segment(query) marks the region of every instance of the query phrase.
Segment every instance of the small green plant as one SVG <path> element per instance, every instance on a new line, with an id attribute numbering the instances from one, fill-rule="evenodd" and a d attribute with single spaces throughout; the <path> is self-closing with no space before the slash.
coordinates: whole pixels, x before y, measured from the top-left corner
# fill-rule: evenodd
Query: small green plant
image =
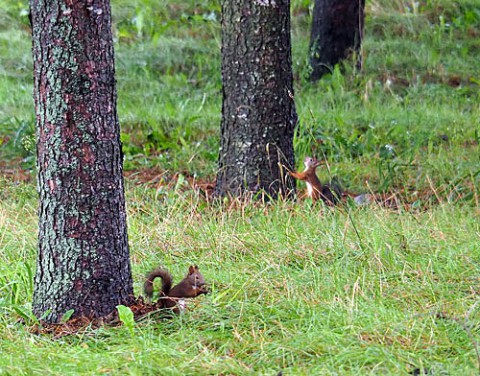
<path id="1" fill-rule="evenodd" d="M 119 319 L 125 326 L 129 331 L 132 336 L 134 335 L 134 330 L 135 324 L 134 315 L 131 309 L 130 308 L 123 305 L 118 305 L 117 307 L 119 318 Z"/>
<path id="2" fill-rule="evenodd" d="M 71 310 L 66 311 L 61 318 L 60 322 L 63 323 L 67 323 L 70 319 L 75 311 L 74 309 L 69 309 Z"/>

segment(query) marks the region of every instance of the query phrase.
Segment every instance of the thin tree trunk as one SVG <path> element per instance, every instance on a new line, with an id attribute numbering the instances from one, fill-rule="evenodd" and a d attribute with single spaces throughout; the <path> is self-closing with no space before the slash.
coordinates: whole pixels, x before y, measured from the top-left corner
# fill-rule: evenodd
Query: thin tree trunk
<path id="1" fill-rule="evenodd" d="M 120 134 L 116 108 L 116 94 L 114 74 L 114 54 L 112 42 L 110 5 L 108 0 L 84 1 L 31 0 L 34 76 L 34 95 L 37 123 L 37 151 L 38 187 L 40 199 L 38 256 L 33 299 L 33 313 L 49 322 L 57 322 L 69 310 L 74 310 L 74 316 L 102 317 L 112 312 L 118 304 L 128 304 L 133 295 L 133 290 L 128 248 Z"/>
<path id="2" fill-rule="evenodd" d="M 297 119 L 293 97 L 293 81 L 291 64 L 290 13 L 290 0 L 222 0 L 222 69 L 223 99 L 221 129 L 221 146 L 219 156 L 219 170 L 217 176 L 216 195 L 241 195 L 246 192 L 256 193 L 262 191 L 273 197 L 288 195 L 294 190 L 294 182 L 287 175 L 283 165 L 294 168 L 293 137 Z"/>
<path id="3" fill-rule="evenodd" d="M 320 79 L 323 75 L 331 72 L 336 64 L 349 57 L 355 55 L 357 62 L 357 68 L 360 69 L 362 64 L 361 51 L 361 44 L 363 37 L 365 0 L 315 0 L 312 23 L 310 46 L 310 64 L 312 69 L 310 80 L 314 81 Z"/>

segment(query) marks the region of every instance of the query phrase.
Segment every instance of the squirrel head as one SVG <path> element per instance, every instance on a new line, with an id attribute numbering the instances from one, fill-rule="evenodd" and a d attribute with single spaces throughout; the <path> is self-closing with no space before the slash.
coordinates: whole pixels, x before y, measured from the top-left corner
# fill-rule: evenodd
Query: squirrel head
<path id="1" fill-rule="evenodd" d="M 199 271 L 199 269 L 197 265 L 190 265 L 187 277 L 193 288 L 193 289 L 197 290 L 198 294 L 207 294 L 208 290 L 206 286 L 205 280 L 203 276 Z"/>
<path id="2" fill-rule="evenodd" d="M 321 162 L 314 158 L 310 157 L 307 156 L 304 160 L 304 164 L 306 169 L 311 169 L 315 170 L 321 163 Z"/>

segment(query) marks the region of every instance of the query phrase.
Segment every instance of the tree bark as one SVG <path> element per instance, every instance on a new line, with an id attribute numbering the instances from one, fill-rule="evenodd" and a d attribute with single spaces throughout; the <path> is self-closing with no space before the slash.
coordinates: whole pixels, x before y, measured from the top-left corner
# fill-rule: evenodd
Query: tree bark
<path id="1" fill-rule="evenodd" d="M 283 165 L 292 169 L 294 165 L 293 138 L 297 117 L 293 97 L 293 85 L 290 30 L 290 0 L 222 0 L 222 73 L 223 95 L 221 130 L 221 145 L 219 155 L 219 168 L 216 184 L 216 195 L 241 195 L 247 192 L 266 192 L 270 197 L 285 196 L 294 191 L 294 182 L 288 175 Z"/>
<path id="2" fill-rule="evenodd" d="M 108 0 L 73 1 L 69 0 L 31 0 L 34 77 L 34 97 L 36 114 L 38 187 L 39 193 L 39 236 L 37 266 L 34 286 L 33 313 L 47 322 L 58 322 L 67 311 L 74 309 L 74 316 L 102 317 L 112 312 L 118 304 L 128 304 L 133 296 L 133 288 L 128 247 L 120 133 L 116 107 L 117 98 L 114 75 L 114 54 L 112 41 L 110 4 Z"/>
<path id="3" fill-rule="evenodd" d="M 334 66 L 343 60 L 355 54 L 357 61 L 357 68 L 361 68 L 362 61 L 360 51 L 361 44 L 363 37 L 365 0 L 315 0 L 311 30 L 310 49 L 310 63 L 312 71 L 310 75 L 310 80 L 314 81 L 319 79 L 324 75 L 331 72 Z"/>

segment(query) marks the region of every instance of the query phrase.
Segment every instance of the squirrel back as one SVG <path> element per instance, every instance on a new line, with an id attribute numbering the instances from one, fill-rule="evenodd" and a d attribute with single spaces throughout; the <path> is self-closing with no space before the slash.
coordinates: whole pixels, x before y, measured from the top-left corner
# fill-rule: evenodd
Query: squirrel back
<path id="1" fill-rule="evenodd" d="M 195 297 L 199 295 L 208 293 L 205 284 L 205 280 L 203 276 L 199 271 L 198 266 L 194 265 L 190 265 L 188 273 L 184 278 L 184 279 L 172 288 L 167 294 L 169 297 L 184 298 L 191 298 Z"/>
<path id="2" fill-rule="evenodd" d="M 163 307 L 173 308 L 176 304 L 176 300 L 183 298 L 192 298 L 202 294 L 207 294 L 208 292 L 203 275 L 199 271 L 198 265 L 193 265 L 189 267 L 188 274 L 176 285 L 172 289 L 172 276 L 167 270 L 158 268 L 149 273 L 146 277 L 146 280 L 144 284 L 144 289 L 145 295 L 150 299 L 153 295 L 153 281 L 158 277 L 162 279 L 162 286 L 159 298 L 166 297 L 174 299 L 163 299 L 162 302 Z"/>

